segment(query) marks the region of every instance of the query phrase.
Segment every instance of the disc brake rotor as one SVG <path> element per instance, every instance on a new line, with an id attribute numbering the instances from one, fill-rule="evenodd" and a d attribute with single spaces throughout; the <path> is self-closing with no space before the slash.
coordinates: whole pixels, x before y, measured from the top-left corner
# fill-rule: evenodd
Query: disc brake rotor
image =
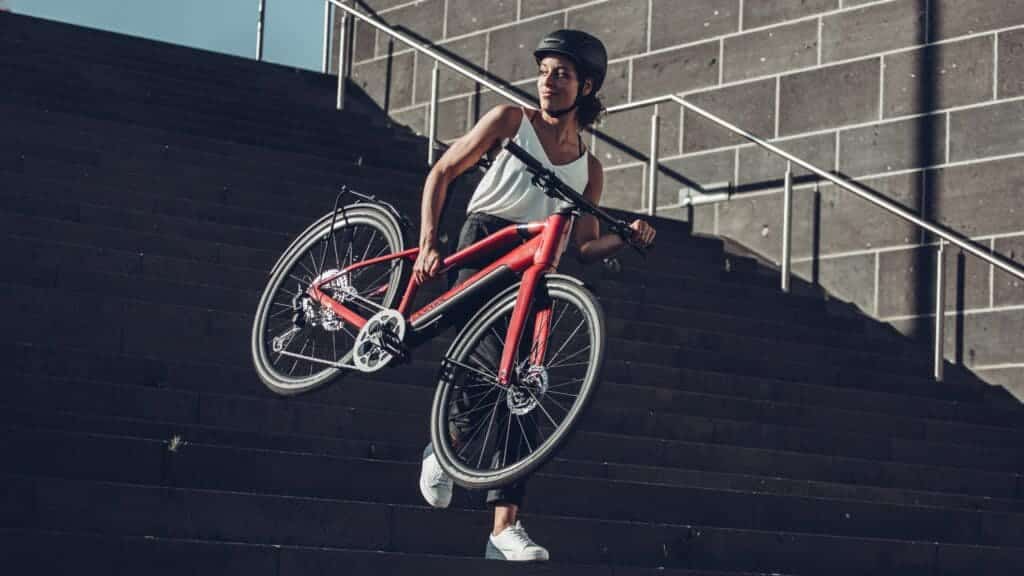
<path id="1" fill-rule="evenodd" d="M 542 366 L 531 366 L 520 376 L 518 383 L 509 387 L 506 399 L 509 411 L 518 416 L 522 416 L 535 409 L 539 402 L 547 392 L 549 383 L 546 369 Z"/>

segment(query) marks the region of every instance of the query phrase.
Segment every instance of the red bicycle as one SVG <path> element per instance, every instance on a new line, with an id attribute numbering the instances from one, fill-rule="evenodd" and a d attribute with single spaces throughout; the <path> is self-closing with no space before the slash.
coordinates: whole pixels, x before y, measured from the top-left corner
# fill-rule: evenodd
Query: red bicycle
<path id="1" fill-rule="evenodd" d="M 401 216 L 388 204 L 365 197 L 355 204 L 335 209 L 306 229 L 284 253 L 272 271 L 258 306 L 252 333 L 252 352 L 259 377 L 272 391 L 290 396 L 320 386 L 344 369 L 372 373 L 407 357 L 408 349 L 433 334 L 471 300 L 476 301 L 520 276 L 520 281 L 498 292 L 463 325 L 443 358 L 430 418 L 430 436 L 440 465 L 460 486 L 481 489 L 507 484 L 537 469 L 566 440 L 596 389 L 603 363 L 605 340 L 604 314 L 596 298 L 575 278 L 551 272 L 565 246 L 573 219 L 581 213 L 593 214 L 627 240 L 631 238 L 630 226 L 593 205 L 512 142 L 505 148 L 527 166 L 535 183 L 566 206 L 541 222 L 509 226 L 442 260 L 444 272 L 487 257 L 492 261 L 473 276 L 417 310 L 410 311 L 420 285 L 411 276 L 396 307 L 404 270 L 416 259 L 419 248 L 404 249 Z"/>

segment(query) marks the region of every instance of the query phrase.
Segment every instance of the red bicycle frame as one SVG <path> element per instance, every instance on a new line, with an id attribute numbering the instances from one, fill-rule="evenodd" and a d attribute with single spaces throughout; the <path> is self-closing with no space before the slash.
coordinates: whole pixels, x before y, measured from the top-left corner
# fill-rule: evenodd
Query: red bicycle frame
<path id="1" fill-rule="evenodd" d="M 573 215 L 559 212 L 547 217 L 544 221 L 508 226 L 443 259 L 440 277 L 449 270 L 461 268 L 469 261 L 499 253 L 503 254 L 463 283 L 452 288 L 410 315 L 409 310 L 420 286 L 414 276 L 410 278 L 398 309 L 399 313 L 406 318 L 412 331 L 418 331 L 434 323 L 471 293 L 478 292 L 502 277 L 513 275 L 522 277 L 511 319 L 505 338 L 504 349 L 499 366 L 498 384 L 507 387 L 515 360 L 515 355 L 531 309 L 537 284 L 545 273 L 554 269 L 560 255 L 564 250 Z M 368 319 L 328 295 L 321 288 L 343 275 L 370 266 L 400 259 L 415 261 L 419 253 L 419 247 L 355 263 L 311 285 L 307 291 L 309 296 L 357 328 L 362 328 Z M 535 310 L 534 345 L 531 351 L 531 364 L 540 365 L 546 353 L 551 313 L 550 306 Z M 514 247 L 521 240 L 527 240 L 522 245 Z"/>

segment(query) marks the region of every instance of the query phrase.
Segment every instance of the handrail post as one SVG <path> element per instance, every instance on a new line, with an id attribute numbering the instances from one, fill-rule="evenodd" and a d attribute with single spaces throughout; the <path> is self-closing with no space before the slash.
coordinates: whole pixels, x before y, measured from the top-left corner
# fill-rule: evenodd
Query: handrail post
<path id="1" fill-rule="evenodd" d="M 259 0 L 258 11 L 257 36 L 257 47 L 256 51 L 257 53 L 256 57 L 257 61 L 263 61 L 264 25 L 266 6 L 266 0 Z"/>
<path id="2" fill-rule="evenodd" d="M 655 103 L 651 119 L 651 133 L 650 150 L 648 172 L 648 214 L 652 216 L 656 215 L 657 189 L 659 166 L 659 160 L 658 156 L 659 148 L 659 124 L 658 105 Z"/>
<path id="3" fill-rule="evenodd" d="M 936 271 L 936 283 L 935 340 L 934 377 L 937 382 L 942 382 L 944 378 L 944 347 L 945 343 L 944 332 L 945 290 L 945 260 L 944 256 L 945 246 L 945 240 L 940 238 L 937 254 Z"/>
<path id="4" fill-rule="evenodd" d="M 337 110 L 343 110 L 345 105 L 346 85 L 346 81 L 349 74 L 349 64 L 351 56 L 350 43 L 349 44 L 351 34 L 349 28 L 352 19 L 347 14 L 343 14 L 340 25 L 339 51 L 338 62 L 338 82 L 336 106 Z"/>
<path id="5" fill-rule="evenodd" d="M 784 180 L 783 217 L 781 271 L 781 288 L 783 292 L 789 292 L 791 285 L 792 217 L 792 205 L 793 201 L 792 194 L 792 163 L 787 160 L 787 165 Z"/>
<path id="6" fill-rule="evenodd" d="M 435 159 L 435 148 L 437 128 L 438 108 L 439 63 L 434 60 L 431 76 L 431 86 L 428 125 L 428 139 L 427 162 L 428 166 L 433 166 Z"/>
<path id="7" fill-rule="evenodd" d="M 332 23 L 331 19 L 332 11 L 332 7 L 331 3 L 325 0 L 324 5 L 324 19 L 323 42 L 322 65 L 322 73 L 327 74 L 329 70 L 330 52 L 330 40 Z"/>

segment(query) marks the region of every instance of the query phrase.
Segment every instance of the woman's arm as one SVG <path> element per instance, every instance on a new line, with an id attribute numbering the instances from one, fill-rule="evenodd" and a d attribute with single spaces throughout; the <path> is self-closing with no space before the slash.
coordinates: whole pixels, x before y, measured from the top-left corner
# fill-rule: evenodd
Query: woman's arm
<path id="1" fill-rule="evenodd" d="M 574 228 L 574 241 L 579 248 L 580 258 L 586 264 L 610 256 L 618 251 L 627 243 L 616 233 L 600 234 L 600 227 L 597 218 L 592 215 L 587 214 L 580 217 Z M 588 184 L 584 192 L 583 196 L 595 205 L 599 205 L 603 189 L 603 169 L 599 160 L 592 155 L 588 155 Z M 642 220 L 636 219 L 630 225 L 633 230 L 633 240 L 642 246 L 649 246 L 654 240 L 656 233 L 654 227 Z"/>
<path id="2" fill-rule="evenodd" d="M 492 109 L 479 120 L 472 130 L 454 143 L 435 164 L 428 175 L 424 185 L 421 204 L 420 251 L 413 269 L 414 277 L 420 282 L 437 274 L 440 269 L 442 260 L 437 243 L 437 225 L 449 186 L 454 179 L 478 162 L 481 157 L 501 140 L 515 136 L 522 118 L 522 109 L 507 105 L 499 105 Z"/>

